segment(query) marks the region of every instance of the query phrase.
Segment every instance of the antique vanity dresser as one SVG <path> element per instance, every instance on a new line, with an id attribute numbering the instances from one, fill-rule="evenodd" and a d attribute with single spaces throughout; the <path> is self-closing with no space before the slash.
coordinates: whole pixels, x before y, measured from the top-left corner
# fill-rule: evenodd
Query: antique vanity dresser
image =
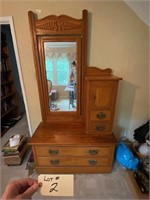
<path id="1" fill-rule="evenodd" d="M 106 173 L 111 172 L 113 164 L 114 154 L 116 144 L 116 140 L 112 131 L 114 118 L 118 85 L 120 78 L 112 75 L 111 69 L 101 69 L 94 67 L 89 67 L 86 62 L 87 58 L 87 38 L 88 12 L 87 10 L 83 10 L 81 19 L 77 19 L 64 15 L 57 16 L 53 14 L 41 19 L 37 19 L 36 15 L 31 11 L 28 12 L 33 48 L 34 57 L 39 93 L 42 117 L 42 121 L 29 141 L 33 151 L 37 173 L 60 173 L 64 174 L 77 173 Z M 47 81 L 48 77 L 47 72 L 49 67 L 49 73 L 55 69 L 51 68 L 47 64 L 47 56 L 49 56 L 49 60 L 53 61 L 52 54 L 55 58 L 55 62 L 58 54 L 65 57 L 69 59 L 70 57 L 75 59 L 77 66 L 76 98 L 74 100 L 76 103 L 75 109 L 71 110 L 63 110 L 59 109 L 55 110 L 51 110 L 49 104 L 50 100 L 48 90 Z M 72 48 L 76 51 L 71 54 L 71 50 L 65 50 Z M 61 51 L 57 49 L 63 50 L 63 56 Z"/>

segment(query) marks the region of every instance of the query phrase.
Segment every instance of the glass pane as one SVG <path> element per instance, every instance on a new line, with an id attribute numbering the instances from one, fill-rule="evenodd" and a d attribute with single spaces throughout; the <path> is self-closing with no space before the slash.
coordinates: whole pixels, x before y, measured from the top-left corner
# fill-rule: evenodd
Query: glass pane
<path id="1" fill-rule="evenodd" d="M 71 84 L 70 77 L 70 72 L 72 71 L 73 67 L 72 62 L 74 61 L 75 63 L 76 59 L 76 42 L 44 42 L 45 58 L 45 62 L 46 68 L 45 66 L 46 72 L 46 78 L 51 81 L 51 87 L 52 89 L 51 96 L 49 96 L 49 109 L 55 111 L 55 107 L 57 112 L 60 111 L 76 111 L 77 109 L 76 107 L 77 103 L 76 95 L 76 89 L 75 84 Z"/>

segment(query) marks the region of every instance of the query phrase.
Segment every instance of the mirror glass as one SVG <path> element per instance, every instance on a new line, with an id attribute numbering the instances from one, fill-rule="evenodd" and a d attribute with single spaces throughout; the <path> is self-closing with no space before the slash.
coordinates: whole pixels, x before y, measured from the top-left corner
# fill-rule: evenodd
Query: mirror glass
<path id="1" fill-rule="evenodd" d="M 76 111 L 77 109 L 77 98 L 76 94 L 77 94 L 76 88 L 77 84 L 77 75 L 78 71 L 76 66 L 77 62 L 76 56 L 77 58 L 76 51 L 77 47 L 76 42 L 44 42 L 44 46 L 45 66 L 45 70 L 47 82 L 47 86 L 49 99 L 49 110 L 53 112 L 54 111 Z"/>

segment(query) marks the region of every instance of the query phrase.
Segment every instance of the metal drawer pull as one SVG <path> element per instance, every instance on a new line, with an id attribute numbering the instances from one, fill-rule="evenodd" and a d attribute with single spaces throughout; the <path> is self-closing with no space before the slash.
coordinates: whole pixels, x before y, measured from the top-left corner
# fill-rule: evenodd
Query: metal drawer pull
<path id="1" fill-rule="evenodd" d="M 98 119 L 103 119 L 107 116 L 102 112 L 99 112 L 96 116 Z"/>
<path id="2" fill-rule="evenodd" d="M 96 165 L 97 163 L 97 161 L 95 160 L 90 160 L 88 161 L 90 165 Z"/>
<path id="3" fill-rule="evenodd" d="M 98 131 L 102 131 L 106 129 L 105 128 L 104 126 L 96 126 L 96 130 Z"/>
<path id="4" fill-rule="evenodd" d="M 59 152 L 59 150 L 51 150 L 50 148 L 49 153 L 49 154 L 54 155 L 58 154 Z"/>
<path id="5" fill-rule="evenodd" d="M 59 164 L 59 160 L 50 160 L 50 163 L 53 165 L 58 165 Z"/>
<path id="6" fill-rule="evenodd" d="M 89 152 L 89 154 L 94 155 L 98 154 L 98 150 L 94 149 L 90 149 Z"/>

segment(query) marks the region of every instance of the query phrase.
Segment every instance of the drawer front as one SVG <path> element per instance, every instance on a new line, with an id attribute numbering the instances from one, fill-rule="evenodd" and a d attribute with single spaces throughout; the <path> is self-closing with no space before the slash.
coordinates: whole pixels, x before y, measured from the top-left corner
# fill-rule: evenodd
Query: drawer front
<path id="1" fill-rule="evenodd" d="M 93 158 L 89 157 L 90 158 L 80 157 L 81 158 L 73 157 L 69 157 L 71 158 L 65 157 L 38 157 L 37 160 L 38 166 L 49 166 L 53 167 L 56 166 L 54 167 L 69 166 L 71 167 L 76 166 L 92 166 L 90 167 L 97 166 L 109 166 L 111 163 L 111 159 L 109 157 L 103 158 L 95 158 L 97 157 Z"/>
<path id="2" fill-rule="evenodd" d="M 108 145 L 109 146 L 93 147 L 94 146 L 88 147 L 69 147 L 51 146 L 37 146 L 35 147 L 36 155 L 40 157 L 45 156 L 110 156 L 112 151 L 112 147 Z"/>
<path id="3" fill-rule="evenodd" d="M 102 133 L 112 134 L 111 126 L 111 122 L 110 121 L 104 122 L 91 121 L 90 126 L 90 131 L 93 132 L 99 133 L 104 134 Z"/>
<path id="4" fill-rule="evenodd" d="M 92 111 L 90 114 L 90 120 L 93 121 L 110 121 L 111 119 L 111 111 Z"/>

